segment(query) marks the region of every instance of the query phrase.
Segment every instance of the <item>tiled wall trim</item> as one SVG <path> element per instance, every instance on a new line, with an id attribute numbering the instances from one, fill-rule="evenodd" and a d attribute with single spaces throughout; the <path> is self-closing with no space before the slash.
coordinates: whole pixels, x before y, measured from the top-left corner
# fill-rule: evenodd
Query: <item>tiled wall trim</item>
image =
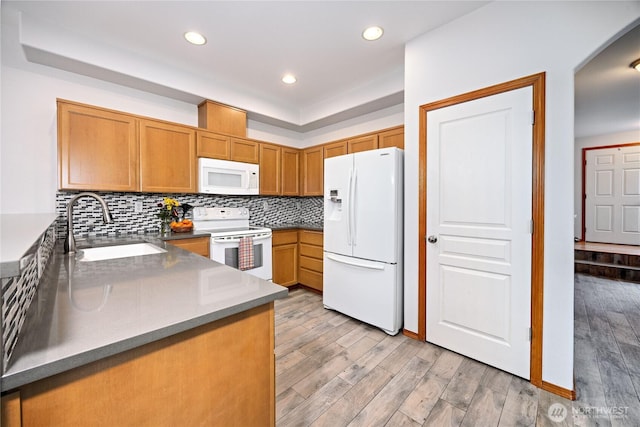
<path id="1" fill-rule="evenodd" d="M 47 230 L 39 242 L 36 254 L 23 271 L 19 277 L 4 278 L 1 283 L 2 289 L 2 342 L 3 346 L 2 363 L 3 374 L 17 341 L 20 331 L 25 320 L 26 314 L 36 292 L 41 277 L 55 245 L 56 235 L 56 227 L 54 223 Z"/>
<path id="2" fill-rule="evenodd" d="M 114 219 L 114 224 L 103 224 L 101 207 L 95 199 L 86 197 L 78 200 L 74 206 L 74 235 L 79 236 L 113 236 L 121 234 L 138 234 L 159 232 L 159 219 L 155 216 L 159 211 L 158 204 L 162 201 L 166 194 L 110 192 L 95 192 L 105 199 Z M 278 224 L 295 222 L 312 223 L 323 223 L 323 197 L 277 197 L 255 196 L 229 196 L 194 194 L 168 194 L 167 196 L 175 199 L 182 203 L 187 203 L 193 206 L 218 207 L 247 207 L 250 212 L 250 221 L 251 225 Z M 60 192 L 56 193 L 56 212 L 59 216 L 58 236 L 62 238 L 66 232 L 66 207 L 70 200 L 80 192 Z M 134 207 L 136 202 L 142 202 L 142 212 L 136 213 Z"/>

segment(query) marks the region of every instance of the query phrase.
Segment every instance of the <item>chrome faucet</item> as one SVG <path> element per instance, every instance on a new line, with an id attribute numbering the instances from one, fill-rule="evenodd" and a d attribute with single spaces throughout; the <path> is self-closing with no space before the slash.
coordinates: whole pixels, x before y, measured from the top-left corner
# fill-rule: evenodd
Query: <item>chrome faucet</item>
<path id="1" fill-rule="evenodd" d="M 73 206 L 76 201 L 77 200 L 83 197 L 91 197 L 97 200 L 102 206 L 104 223 L 114 223 L 109 209 L 103 198 L 96 194 L 91 192 L 84 192 L 77 195 L 68 203 L 66 211 L 67 211 L 67 232 L 64 244 L 64 253 L 74 253 L 76 250 L 76 244 L 73 232 Z"/>

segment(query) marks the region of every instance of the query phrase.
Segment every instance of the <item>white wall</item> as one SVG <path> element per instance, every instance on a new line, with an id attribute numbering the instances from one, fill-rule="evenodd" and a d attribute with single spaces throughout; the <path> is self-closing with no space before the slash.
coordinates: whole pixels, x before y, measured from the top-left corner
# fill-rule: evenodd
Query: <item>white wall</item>
<path id="1" fill-rule="evenodd" d="M 304 148 L 378 130 L 404 124 L 404 104 L 399 104 L 387 108 L 314 130 L 302 133 L 289 130 L 251 120 L 248 121 L 247 137 L 255 139 L 299 148 Z"/>
<path id="2" fill-rule="evenodd" d="M 576 138 L 574 156 L 574 210 L 575 214 L 574 229 L 574 237 L 581 237 L 582 233 L 582 224 L 581 220 L 582 214 L 582 149 L 590 147 L 598 147 L 621 144 L 636 143 L 640 142 L 640 129 L 635 130 L 604 135 L 600 135 L 580 138 Z"/>
<path id="3" fill-rule="evenodd" d="M 640 2 L 492 2 L 485 7 L 411 41 L 405 51 L 405 328 L 416 332 L 418 327 L 417 272 L 418 258 L 418 158 L 419 106 L 431 102 L 503 82 L 541 72 L 547 72 L 546 109 L 545 202 L 543 380 L 566 389 L 573 390 L 573 172 L 573 78 L 575 68 L 601 46 L 640 16 Z"/>
<path id="4" fill-rule="evenodd" d="M 72 73 L 13 59 L 10 66 L 3 62 L 0 106 L 2 119 L 0 153 L 0 213 L 33 213 L 54 211 L 55 193 L 58 185 L 57 168 L 56 98 L 60 98 L 193 126 L 197 126 L 197 106 L 187 103 Z M 247 134 L 251 138 L 301 148 L 401 124 L 403 123 L 403 104 L 386 109 L 304 134 L 249 120 Z"/>
<path id="5" fill-rule="evenodd" d="M 384 109 L 315 130 L 304 133 L 304 146 L 306 147 L 324 143 L 379 130 L 404 124 L 404 104 L 399 104 Z"/>
<path id="6" fill-rule="evenodd" d="M 61 71 L 41 66 L 35 66 L 22 69 L 2 66 L 1 109 L 2 121 L 0 155 L 0 213 L 28 213 L 53 212 L 57 185 L 57 153 L 56 98 L 60 98 L 190 125 L 197 125 L 197 106 Z"/>

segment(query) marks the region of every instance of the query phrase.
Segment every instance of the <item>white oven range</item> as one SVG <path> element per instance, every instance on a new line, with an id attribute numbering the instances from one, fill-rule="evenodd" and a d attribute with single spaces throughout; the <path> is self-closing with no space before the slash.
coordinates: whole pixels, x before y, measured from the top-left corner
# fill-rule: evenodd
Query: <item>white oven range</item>
<path id="1" fill-rule="evenodd" d="M 238 268 L 242 261 L 240 252 L 241 238 L 250 237 L 252 244 L 252 265 L 244 272 L 266 280 L 272 280 L 272 229 L 261 227 L 253 227 L 249 225 L 249 212 L 247 208 L 194 207 L 193 214 L 194 231 L 205 231 L 211 233 L 210 252 L 210 259 L 225 264 L 234 268 Z"/>

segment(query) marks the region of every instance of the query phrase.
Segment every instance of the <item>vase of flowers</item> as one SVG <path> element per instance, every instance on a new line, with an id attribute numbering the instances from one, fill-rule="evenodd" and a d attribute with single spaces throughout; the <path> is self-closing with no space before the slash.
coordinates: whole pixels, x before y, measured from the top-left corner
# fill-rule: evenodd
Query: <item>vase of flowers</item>
<path id="1" fill-rule="evenodd" d="M 174 198 L 165 197 L 161 203 L 158 203 L 159 211 L 156 215 L 160 220 L 160 232 L 163 236 L 170 233 L 170 223 L 178 219 L 179 215 L 177 209 L 180 204 L 177 200 L 173 199 Z"/>

